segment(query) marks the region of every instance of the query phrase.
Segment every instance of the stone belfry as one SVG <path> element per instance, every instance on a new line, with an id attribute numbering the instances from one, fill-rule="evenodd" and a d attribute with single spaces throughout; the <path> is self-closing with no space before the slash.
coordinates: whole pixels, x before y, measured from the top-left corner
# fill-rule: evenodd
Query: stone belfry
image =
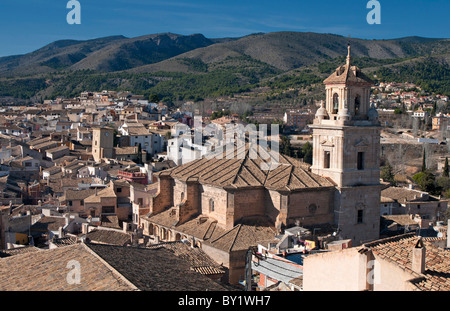
<path id="1" fill-rule="evenodd" d="M 339 229 L 339 237 L 343 239 L 352 239 L 354 245 L 379 238 L 379 230 L 380 214 L 379 209 L 381 188 L 380 181 L 380 125 L 377 111 L 374 107 L 370 107 L 370 92 L 373 82 L 357 67 L 351 65 L 351 50 L 349 45 L 346 64 L 339 67 L 324 82 L 326 89 L 326 103 L 321 105 L 316 114 L 314 124 L 310 126 L 313 130 L 313 164 L 311 168 L 312 172 L 333 180 L 337 188 L 334 205 L 335 213 L 335 224 Z"/>

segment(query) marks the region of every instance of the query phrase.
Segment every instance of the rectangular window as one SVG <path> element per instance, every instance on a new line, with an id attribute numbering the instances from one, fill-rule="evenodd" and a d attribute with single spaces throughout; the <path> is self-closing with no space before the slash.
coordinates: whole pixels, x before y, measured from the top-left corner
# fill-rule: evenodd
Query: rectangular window
<path id="1" fill-rule="evenodd" d="M 115 207 L 113 206 L 103 206 L 102 209 L 102 214 L 113 214 L 115 211 Z"/>
<path id="2" fill-rule="evenodd" d="M 362 224 L 363 222 L 363 210 L 358 210 L 357 221 L 358 224 Z"/>
<path id="3" fill-rule="evenodd" d="M 364 170 L 364 152 L 358 152 L 357 161 L 357 169 L 360 170 Z"/>
<path id="4" fill-rule="evenodd" d="M 325 151 L 324 156 L 324 167 L 325 169 L 329 169 L 330 168 L 331 154 L 329 151 Z"/>

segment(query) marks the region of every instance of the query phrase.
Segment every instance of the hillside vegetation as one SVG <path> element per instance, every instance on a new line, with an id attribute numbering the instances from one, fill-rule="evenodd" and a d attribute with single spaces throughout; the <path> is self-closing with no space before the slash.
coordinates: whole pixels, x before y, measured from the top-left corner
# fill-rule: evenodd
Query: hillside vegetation
<path id="1" fill-rule="evenodd" d="M 199 101 L 206 98 L 242 96 L 258 96 L 262 101 L 303 99 L 313 96 L 321 96 L 323 79 L 345 61 L 348 42 L 352 47 L 352 63 L 374 76 L 374 80 L 417 83 L 427 91 L 450 95 L 449 70 L 450 40 L 443 40 L 414 37 L 391 40 L 363 40 L 328 34 L 281 32 L 275 33 L 250 35 L 242 38 L 208 39 L 199 34 L 188 36 L 172 34 L 159 34 L 133 38 L 118 36 L 85 41 L 64 40 L 53 43 L 30 54 L 0 58 L 0 95 L 33 100 L 77 96 L 81 91 L 118 90 L 127 90 L 148 96 L 155 95 L 169 103 L 190 100 Z"/>

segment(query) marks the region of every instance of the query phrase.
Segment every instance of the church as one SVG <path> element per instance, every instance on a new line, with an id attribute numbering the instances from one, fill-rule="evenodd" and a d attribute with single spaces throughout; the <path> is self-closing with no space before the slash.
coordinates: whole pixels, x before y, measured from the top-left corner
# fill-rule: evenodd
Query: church
<path id="1" fill-rule="evenodd" d="M 378 239 L 380 216 L 379 207 L 381 187 L 379 177 L 380 127 L 376 110 L 369 105 L 370 90 L 373 82 L 361 72 L 359 68 L 351 65 L 350 46 L 346 64 L 340 67 L 324 82 L 326 89 L 326 103 L 317 111 L 313 126 L 313 162 L 312 166 L 290 157 L 277 155 L 278 163 L 273 169 L 263 170 L 261 163 L 267 161 L 267 157 L 261 154 L 260 149 L 255 150 L 256 157 L 250 156 L 252 147 L 247 144 L 236 149 L 236 157 L 217 159 L 205 157 L 158 173 L 158 192 L 150 198 L 149 212 L 140 216 L 140 224 L 144 230 L 144 234 L 155 237 L 159 241 L 174 241 L 186 239 L 204 251 L 214 260 L 228 269 L 227 280 L 234 285 L 244 277 L 246 252 L 250 247 L 273 241 L 288 228 L 295 226 L 322 228 L 328 227 L 335 231 L 338 239 L 352 239 L 354 245 Z"/>

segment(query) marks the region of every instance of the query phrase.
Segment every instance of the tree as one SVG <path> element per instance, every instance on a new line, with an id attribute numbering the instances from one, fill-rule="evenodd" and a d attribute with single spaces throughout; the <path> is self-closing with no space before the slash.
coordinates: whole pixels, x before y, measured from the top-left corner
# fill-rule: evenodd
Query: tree
<path id="1" fill-rule="evenodd" d="M 290 140 L 289 138 L 285 136 L 281 136 L 280 149 L 280 150 L 283 154 L 288 156 L 292 156 L 292 150 Z"/>
<path id="2" fill-rule="evenodd" d="M 159 103 L 160 99 L 158 95 L 156 94 L 151 94 L 149 97 L 149 102 L 152 103 Z"/>
<path id="3" fill-rule="evenodd" d="M 384 180 L 382 181 L 388 182 L 393 185 L 397 184 L 396 183 L 394 178 L 393 169 L 389 162 L 387 162 L 385 166 L 382 167 L 381 173 L 380 177 Z"/>
<path id="4" fill-rule="evenodd" d="M 143 164 L 142 155 L 142 149 L 141 144 L 138 144 L 137 159 L 137 164 Z"/>
<path id="5" fill-rule="evenodd" d="M 309 142 L 307 142 L 303 145 L 302 150 L 303 158 L 305 163 L 312 164 L 313 154 L 313 147 L 311 143 Z"/>
<path id="6" fill-rule="evenodd" d="M 448 158 L 446 157 L 444 166 L 443 171 L 443 176 L 445 177 L 449 177 L 449 167 Z"/>
<path id="7" fill-rule="evenodd" d="M 425 171 L 419 173 L 413 176 L 413 180 L 417 183 L 422 191 L 429 193 L 433 195 L 439 195 L 441 191 L 441 189 L 438 185 L 437 187 L 435 177 L 429 170 L 425 170 Z"/>
<path id="8" fill-rule="evenodd" d="M 427 168 L 426 163 L 426 157 L 425 150 L 423 150 L 423 156 L 422 163 L 422 167 L 421 171 L 424 172 L 425 172 Z"/>

